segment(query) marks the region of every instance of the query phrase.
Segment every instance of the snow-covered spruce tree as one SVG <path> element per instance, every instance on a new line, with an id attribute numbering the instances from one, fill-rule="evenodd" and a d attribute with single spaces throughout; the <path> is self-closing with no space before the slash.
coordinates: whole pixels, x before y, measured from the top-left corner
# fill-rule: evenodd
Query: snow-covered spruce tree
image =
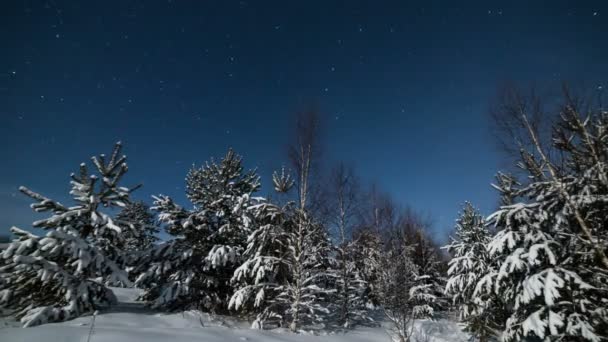
<path id="1" fill-rule="evenodd" d="M 141 201 L 128 203 L 116 216 L 115 221 L 122 226 L 126 226 L 123 230 L 124 244 L 123 250 L 128 251 L 143 251 L 152 247 L 159 238 L 155 235 L 159 232 L 159 228 L 155 222 L 155 218 L 148 205 Z"/>
<path id="2" fill-rule="evenodd" d="M 282 207 L 266 202 L 262 202 L 252 207 L 255 213 L 254 228 L 248 239 L 248 246 L 243 255 L 245 260 L 235 272 L 231 281 L 237 289 L 229 303 L 230 308 L 248 314 L 256 314 L 252 327 L 261 328 L 287 326 L 293 331 L 315 324 L 323 323 L 328 316 L 333 290 L 328 287 L 333 280 L 330 264 L 331 245 L 324 227 L 316 223 L 308 216 L 291 202 Z"/>
<path id="3" fill-rule="evenodd" d="M 121 229 L 102 208 L 124 207 L 129 202 L 129 195 L 135 188 L 131 189 L 119 186 L 119 182 L 127 170 L 126 157 L 120 155 L 121 146 L 118 142 L 109 160 L 103 155 L 91 158 L 98 175 L 90 174 L 85 164 L 81 164 L 79 174 L 72 174 L 71 193 L 76 205 L 68 207 L 23 187 L 19 190 L 34 200 L 32 207 L 36 212 L 50 212 L 50 217 L 34 222 L 32 226 L 48 231 L 43 237 L 15 228 L 11 230 L 17 237 L 1 255 L 4 260 L 0 273 L 0 304 L 14 313 L 26 327 L 45 323 L 71 319 L 115 301 L 114 295 L 99 279 L 107 278 L 129 284 L 126 274 L 116 263 L 122 264 L 122 252 L 116 248 L 103 251 L 98 247 L 100 240 L 114 241 L 119 245 L 121 238 Z"/>
<path id="4" fill-rule="evenodd" d="M 445 284 L 447 280 L 441 268 L 441 262 L 438 251 L 430 240 L 421 229 L 417 229 L 409 238 L 410 241 L 405 242 L 412 246 L 410 254 L 412 261 L 417 267 L 417 275 L 416 280 L 418 283 L 415 289 L 418 305 L 428 313 L 428 316 L 434 316 L 437 311 L 442 311 L 446 309 L 446 300 L 444 297 Z"/>
<path id="5" fill-rule="evenodd" d="M 291 268 L 289 282 L 282 287 L 281 291 L 275 299 L 276 303 L 285 308 L 284 315 L 291 331 L 297 331 L 303 326 L 324 322 L 332 306 L 332 295 L 335 291 L 331 286 L 334 281 L 334 275 L 331 271 L 331 245 L 328 234 L 324 226 L 318 223 L 305 211 L 296 208 L 294 212 L 294 228 L 290 233 L 290 254 L 288 258 Z"/>
<path id="6" fill-rule="evenodd" d="M 456 237 L 452 239 L 451 243 L 443 247 L 453 256 L 449 263 L 448 280 L 445 289 L 446 295 L 452 298 L 453 303 L 458 307 L 460 320 L 465 323 L 465 329 L 482 342 L 487 341 L 501 330 L 502 319 L 495 314 L 500 313 L 498 300 L 497 296 L 492 293 L 476 296 L 474 294 L 475 287 L 480 278 L 491 272 L 494 266 L 486 247 L 492 241 L 492 236 L 487 227 L 484 219 L 472 205 L 466 202 L 455 228 Z"/>
<path id="7" fill-rule="evenodd" d="M 507 189 L 500 184 L 496 186 L 501 193 L 511 193 L 513 203 L 502 207 L 487 219 L 498 231 L 489 247 L 490 256 L 498 258 L 499 266 L 498 272 L 491 272 L 478 282 L 475 295 L 494 291 L 513 309 L 502 337 L 506 341 L 519 341 L 525 338 L 539 338 L 549 341 L 600 341 L 607 338 L 608 279 L 608 263 L 606 259 L 606 230 L 608 183 L 606 179 L 606 162 L 608 158 L 608 113 L 596 113 L 582 119 L 574 106 L 567 105 L 562 112 L 562 123 L 556 128 L 552 147 L 560 151 L 563 159 L 558 168 L 547 156 L 546 150 L 540 145 L 535 132 L 524 115 L 522 121 L 529 131 L 535 152 L 522 149 L 520 167 L 528 175 L 528 182 L 517 187 L 511 183 Z"/>
<path id="8" fill-rule="evenodd" d="M 102 249 L 106 249 L 106 246 L 117 247 L 125 253 L 124 266 L 131 281 L 135 281 L 138 275 L 137 270 L 142 255 L 146 255 L 149 249 L 153 248 L 158 238 L 156 235 L 159 231 L 155 216 L 143 201 L 128 203 L 116 216 L 114 222 L 121 227 L 123 240 L 119 242 L 106 241 Z M 122 282 L 114 283 L 107 279 L 106 284 L 114 286 L 126 286 Z"/>
<path id="9" fill-rule="evenodd" d="M 285 285 L 289 283 L 292 273 L 292 260 L 290 260 L 291 252 L 293 227 L 294 223 L 290 215 L 293 211 L 293 206 L 290 202 L 283 208 L 270 203 L 264 202 L 253 207 L 255 214 L 254 228 L 247 241 L 249 245 L 243 254 L 244 262 L 236 269 L 232 279 L 232 283 L 236 290 L 229 303 L 229 308 L 237 311 L 248 316 L 256 316 L 251 328 L 262 329 L 266 327 L 283 326 L 285 318 L 283 313 L 285 309 L 282 302 L 275 301 L 277 297 L 283 290 Z"/>
<path id="10" fill-rule="evenodd" d="M 365 286 L 363 297 L 365 301 L 365 306 L 369 309 L 373 309 L 379 305 L 379 301 L 377 293 L 377 283 L 381 265 L 382 252 L 384 247 L 379 234 L 369 229 L 364 229 L 355 233 L 352 245 L 352 258 L 358 271 L 364 282 Z"/>
<path id="11" fill-rule="evenodd" d="M 142 259 L 142 263 L 146 268 L 135 283 L 147 289 L 142 298 L 150 301 L 151 306 L 165 308 L 170 310 L 192 308 L 217 312 L 226 310 L 229 299 L 233 293 L 230 280 L 236 268 L 241 264 L 243 252 L 246 248 L 253 218 L 250 207 L 255 202 L 250 196 L 260 188 L 259 178 L 255 171 L 244 172 L 241 158 L 230 149 L 219 164 L 213 161 L 200 168 L 192 168 L 187 175 L 186 182 L 187 196 L 194 206 L 190 211 L 175 204 L 169 197 L 161 196 L 156 198 L 154 209 L 159 212 L 159 220 L 164 223 L 168 234 L 175 236 L 173 240 L 155 247 Z"/>
<path id="12" fill-rule="evenodd" d="M 335 299 L 337 306 L 337 323 L 343 327 L 348 328 L 354 326 L 355 324 L 373 321 L 372 317 L 369 315 L 368 300 L 367 296 L 369 287 L 355 261 L 355 243 L 351 241 L 334 246 L 335 255 L 333 259 L 332 269 L 335 280 L 334 286 L 336 290 Z"/>
<path id="13" fill-rule="evenodd" d="M 230 303 L 231 308 L 244 311 L 252 310 L 258 314 L 252 326 L 258 328 L 277 326 L 287 326 L 295 332 L 304 327 L 325 323 L 330 311 L 332 295 L 335 291 L 329 287 L 333 280 L 329 259 L 331 248 L 327 235 L 321 226 L 300 215 L 305 215 L 296 208 L 289 214 L 294 215 L 280 224 L 264 224 L 251 235 L 250 244 L 246 254 L 252 256 L 235 273 L 234 282 L 240 285 Z"/>

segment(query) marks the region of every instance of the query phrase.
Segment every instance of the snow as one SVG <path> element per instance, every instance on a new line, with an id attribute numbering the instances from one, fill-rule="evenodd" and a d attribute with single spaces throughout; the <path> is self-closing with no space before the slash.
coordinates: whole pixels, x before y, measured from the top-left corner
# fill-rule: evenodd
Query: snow
<path id="1" fill-rule="evenodd" d="M 95 318 L 91 342 L 159 342 L 163 341 L 180 342 L 202 341 L 209 342 L 249 341 L 254 342 L 273 342 L 277 341 L 294 342 L 308 342 L 319 341 L 338 342 L 391 341 L 383 327 L 374 328 L 370 327 L 355 328 L 346 332 L 331 332 L 319 335 L 305 332 L 294 334 L 285 329 L 263 330 L 249 329 L 250 323 L 236 320 L 229 317 L 213 316 L 195 311 L 188 311 L 168 314 L 151 311 L 135 300 L 142 290 L 134 289 L 112 288 L 120 303 L 111 309 L 100 312 Z M 30 328 L 18 328 L 15 322 L 0 322 L 0 341 L 41 341 L 50 340 L 60 342 L 82 342 L 87 340 L 94 316 L 85 316 L 66 322 L 46 324 Z M 416 322 L 415 329 L 428 335 L 428 339 L 420 339 L 420 341 L 437 342 L 466 342 L 469 336 L 462 332 L 457 323 L 443 319 L 435 321 L 421 320 Z"/>

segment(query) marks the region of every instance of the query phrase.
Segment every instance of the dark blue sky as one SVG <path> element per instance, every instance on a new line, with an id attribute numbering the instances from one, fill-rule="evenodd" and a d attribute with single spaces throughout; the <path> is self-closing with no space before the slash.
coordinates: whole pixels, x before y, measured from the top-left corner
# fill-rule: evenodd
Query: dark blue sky
<path id="1" fill-rule="evenodd" d="M 266 185 L 271 171 L 285 163 L 285 144 L 290 138 L 292 113 L 313 103 L 322 111 L 326 124 L 327 159 L 353 163 L 363 180 L 376 183 L 400 201 L 432 215 L 438 232 L 450 230 L 463 200 L 471 200 L 487 214 L 496 204 L 496 197 L 489 185 L 500 163 L 486 112 L 499 87 L 509 81 L 523 84 L 581 80 L 594 87 L 608 83 L 608 7 L 605 2 L 567 1 L 531 2 L 280 1 L 54 1 L 4 1 L 0 7 L 0 156 L 0 233 L 6 233 L 12 224 L 28 229 L 32 218 L 28 199 L 16 192 L 19 185 L 25 185 L 48 196 L 66 201 L 69 173 L 95 153 L 108 153 L 115 140 L 122 140 L 131 163 L 127 182 L 145 184 L 137 196 L 148 200 L 151 194 L 164 193 L 182 199 L 183 179 L 189 166 L 223 154 L 230 145 L 243 155 L 248 166 L 258 167 Z"/>

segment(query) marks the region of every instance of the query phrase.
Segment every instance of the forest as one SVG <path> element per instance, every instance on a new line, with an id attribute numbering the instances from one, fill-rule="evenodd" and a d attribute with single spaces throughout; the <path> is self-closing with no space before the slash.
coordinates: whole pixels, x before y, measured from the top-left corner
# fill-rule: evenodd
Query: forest
<path id="1" fill-rule="evenodd" d="M 271 194 L 261 197 L 261 175 L 244 167 L 246 159 L 230 148 L 224 156 L 184 170 L 188 203 L 179 203 L 161 193 L 147 203 L 130 199 L 139 186 L 124 186 L 122 179 L 129 169 L 120 141 L 108 155 L 100 154 L 81 164 L 69 178 L 71 203 L 67 206 L 23 186 L 18 189 L 32 201 L 31 209 L 49 216 L 32 223 L 32 229 L 11 228 L 13 238 L 0 257 L 0 303 L 3 315 L 15 318 L 25 327 L 69 320 L 112 306 L 117 301 L 112 288 L 141 288 L 139 300 L 152 310 L 170 312 L 193 310 L 245 320 L 255 329 L 285 328 L 294 333 L 305 331 L 343 331 L 388 320 L 390 335 L 394 341 L 413 341 L 415 320 L 454 317 L 475 340 L 604 341 L 608 336 L 608 232 L 606 228 L 608 213 L 608 113 L 597 98 L 577 95 L 565 87 L 557 99 L 546 100 L 533 92 L 511 89 L 502 93 L 491 112 L 501 152 L 512 166 L 495 174 L 496 211 L 483 214 L 463 197 L 462 208 L 448 244 L 441 247 L 431 236 L 432 219 L 406 206 L 401 206 L 379 188 L 361 183 L 354 167 L 339 161 L 330 168 L 319 166 L 323 151 L 320 114 L 315 111 L 299 112 L 284 167 L 272 173 Z"/>

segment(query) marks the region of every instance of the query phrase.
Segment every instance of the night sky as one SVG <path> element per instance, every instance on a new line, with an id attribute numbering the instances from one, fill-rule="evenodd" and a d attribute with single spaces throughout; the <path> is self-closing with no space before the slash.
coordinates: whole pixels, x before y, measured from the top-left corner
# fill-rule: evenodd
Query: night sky
<path id="1" fill-rule="evenodd" d="M 596 89 L 608 84 L 608 4 L 604 1 L 499 2 L 279 1 L 54 1 L 1 1 L 0 16 L 0 235 L 14 225 L 28 229 L 33 218 L 27 198 L 16 191 L 20 184 L 67 203 L 69 174 L 93 154 L 109 153 L 114 141 L 122 140 L 131 167 L 125 184 L 145 183 L 136 197 L 150 202 L 150 194 L 170 194 L 184 205 L 183 180 L 189 166 L 223 155 L 229 146 L 244 156 L 247 167 L 258 167 L 264 184 L 270 184 L 270 172 L 284 164 L 294 112 L 314 104 L 324 116 L 327 165 L 339 159 L 353 164 L 364 182 L 374 182 L 400 202 L 432 215 L 438 238 L 444 241 L 464 200 L 471 201 L 488 215 L 498 200 L 489 185 L 502 160 L 489 129 L 488 106 L 505 81 L 521 84 L 581 81 Z"/>

